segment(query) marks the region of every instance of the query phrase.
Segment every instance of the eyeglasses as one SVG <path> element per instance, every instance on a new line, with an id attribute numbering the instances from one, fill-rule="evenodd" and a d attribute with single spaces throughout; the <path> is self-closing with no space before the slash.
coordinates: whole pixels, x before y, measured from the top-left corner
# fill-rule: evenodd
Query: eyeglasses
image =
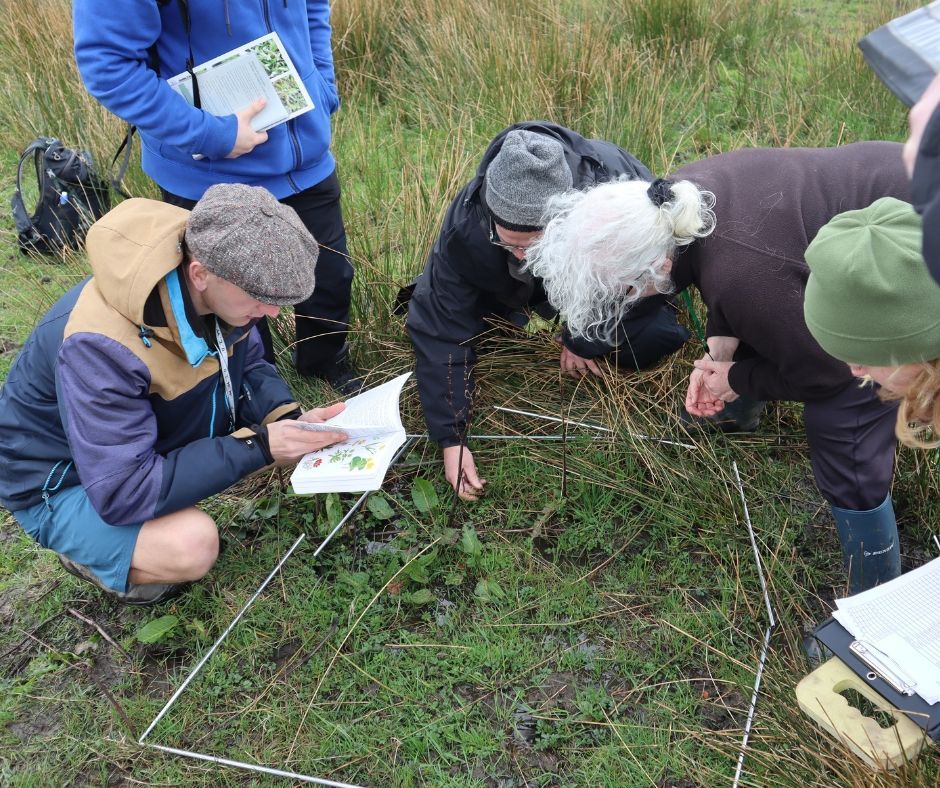
<path id="1" fill-rule="evenodd" d="M 512 253 L 518 252 L 524 255 L 531 246 L 531 242 L 525 245 L 515 245 L 506 243 L 500 239 L 496 231 L 495 221 L 491 218 L 490 223 L 490 233 L 489 242 L 493 245 Z"/>

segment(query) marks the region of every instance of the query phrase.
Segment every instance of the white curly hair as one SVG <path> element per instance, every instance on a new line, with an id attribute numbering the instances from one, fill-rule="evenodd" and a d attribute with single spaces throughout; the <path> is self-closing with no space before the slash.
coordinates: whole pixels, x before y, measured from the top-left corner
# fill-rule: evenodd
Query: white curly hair
<path id="1" fill-rule="evenodd" d="M 658 207 L 650 198 L 648 181 L 620 179 L 602 184 L 586 191 L 570 191 L 554 197 L 547 206 L 545 233 L 528 249 L 525 268 L 542 279 L 549 301 L 564 315 L 571 335 L 614 342 L 618 324 L 634 302 L 655 292 L 668 293 L 674 288 L 665 261 L 671 260 L 677 248 L 710 234 L 715 226 L 714 195 L 689 181 L 671 183 L 671 198 Z"/>

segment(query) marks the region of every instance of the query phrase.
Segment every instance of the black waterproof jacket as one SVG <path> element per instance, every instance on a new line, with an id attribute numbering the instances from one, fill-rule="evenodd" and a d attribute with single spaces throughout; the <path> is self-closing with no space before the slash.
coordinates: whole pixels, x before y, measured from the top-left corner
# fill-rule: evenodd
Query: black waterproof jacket
<path id="1" fill-rule="evenodd" d="M 502 131 L 490 144 L 473 179 L 462 189 L 448 209 L 440 233 L 430 253 L 423 273 L 417 280 L 409 306 L 407 328 L 415 348 L 418 389 L 431 438 L 444 447 L 458 444 L 463 433 L 474 386 L 472 374 L 477 338 L 490 327 L 486 321 L 494 316 L 509 319 L 518 324 L 525 311 L 532 310 L 547 318 L 557 314 L 547 301 L 541 280 L 519 270 L 521 265 L 509 252 L 490 243 L 492 219 L 482 198 L 485 171 L 511 130 L 524 129 L 551 136 L 562 143 L 573 178 L 573 188 L 581 189 L 622 176 L 651 180 L 651 173 L 639 160 L 610 142 L 587 139 L 564 127 L 540 120 L 518 123 Z M 644 368 L 677 349 L 689 335 L 671 316 L 665 331 L 645 332 L 658 334 L 653 344 L 634 341 L 663 308 L 665 297 L 647 299 L 621 326 L 621 333 L 631 340 L 631 367 Z M 573 339 L 563 331 L 563 341 L 572 352 L 587 359 L 611 353 L 613 345 Z"/>
<path id="2" fill-rule="evenodd" d="M 923 135 L 914 168 L 912 184 L 912 193 L 915 209 L 923 215 L 923 253 L 927 266 L 935 280 L 940 281 L 940 108 L 937 108 L 930 119 Z"/>

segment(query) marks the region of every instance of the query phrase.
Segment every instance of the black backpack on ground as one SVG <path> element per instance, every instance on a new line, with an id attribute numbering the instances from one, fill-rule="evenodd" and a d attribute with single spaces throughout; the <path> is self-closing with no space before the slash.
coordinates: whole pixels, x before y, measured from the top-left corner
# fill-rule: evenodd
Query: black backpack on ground
<path id="1" fill-rule="evenodd" d="M 97 175 L 91 154 L 87 151 L 67 148 L 57 139 L 44 137 L 32 141 L 21 155 L 17 171 L 16 189 L 11 202 L 20 247 L 23 251 L 56 252 L 64 248 L 78 248 L 83 240 L 89 226 L 111 208 L 109 185 Z M 24 167 L 31 158 L 34 162 L 38 192 L 38 201 L 32 215 L 27 212 L 22 193 Z"/>

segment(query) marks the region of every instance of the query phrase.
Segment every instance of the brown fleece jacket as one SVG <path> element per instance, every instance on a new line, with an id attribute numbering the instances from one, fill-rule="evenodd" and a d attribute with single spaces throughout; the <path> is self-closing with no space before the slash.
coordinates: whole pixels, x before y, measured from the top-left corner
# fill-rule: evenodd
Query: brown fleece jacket
<path id="1" fill-rule="evenodd" d="M 708 308 L 707 336 L 735 336 L 741 341 L 728 380 L 736 393 L 760 400 L 814 401 L 834 396 L 854 380 L 847 366 L 826 354 L 809 333 L 803 318 L 803 297 L 809 270 L 804 258 L 805 249 L 822 226 L 840 212 L 866 207 L 879 197 L 892 196 L 910 202 L 909 183 L 902 164 L 900 143 L 864 142 L 837 148 L 747 149 L 711 157 L 682 167 L 671 176 L 673 180 L 688 180 L 715 194 L 716 227 L 711 236 L 696 241 L 679 251 L 672 274 L 678 291 L 694 283 Z"/>

